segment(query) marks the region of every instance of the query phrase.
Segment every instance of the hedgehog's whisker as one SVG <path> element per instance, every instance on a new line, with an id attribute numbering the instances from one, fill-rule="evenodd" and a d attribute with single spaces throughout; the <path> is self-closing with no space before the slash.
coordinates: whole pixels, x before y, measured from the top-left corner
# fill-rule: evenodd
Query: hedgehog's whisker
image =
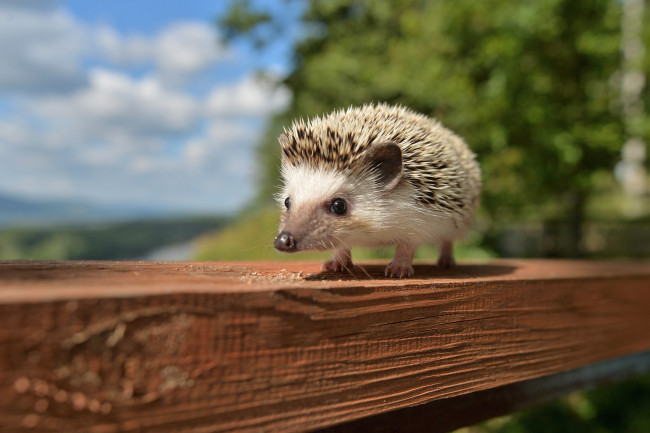
<path id="1" fill-rule="evenodd" d="M 374 279 L 367 271 L 363 265 L 359 264 L 357 264 L 362 271 L 370 280 L 374 280 Z"/>
<path id="2" fill-rule="evenodd" d="M 272 248 L 274 247 L 273 243 L 264 243 L 260 244 L 254 245 L 248 248 L 240 250 L 242 252 L 246 252 L 254 250 L 258 248 Z M 275 232 L 276 231 L 272 232 L 267 236 L 272 237 L 275 235 Z"/>
<path id="3" fill-rule="evenodd" d="M 351 268 L 347 266 L 347 263 L 340 263 L 343 267 L 350 275 L 354 276 L 353 267 Z M 345 241 L 344 243 L 340 238 L 335 235 L 332 235 L 332 238 L 337 241 L 341 244 L 345 245 Z M 334 242 L 330 241 L 330 242 L 332 249 L 336 249 L 335 245 L 334 247 Z M 350 253 L 350 262 L 351 260 L 351 251 Z"/>

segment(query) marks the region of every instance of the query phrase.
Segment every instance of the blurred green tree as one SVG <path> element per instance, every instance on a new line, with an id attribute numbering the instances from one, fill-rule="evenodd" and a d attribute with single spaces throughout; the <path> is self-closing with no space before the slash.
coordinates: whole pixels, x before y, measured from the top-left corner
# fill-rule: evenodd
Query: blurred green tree
<path id="1" fill-rule="evenodd" d="M 293 117 L 307 117 L 339 108 L 376 101 L 402 104 L 437 118 L 465 138 L 478 155 L 484 174 L 483 210 L 490 219 L 505 223 L 517 220 L 558 220 L 571 223 L 571 255 L 578 255 L 586 200 L 613 182 L 612 171 L 625 138 L 619 113 L 617 73 L 620 66 L 620 2 L 612 0 L 539 0 L 531 3 L 508 0 L 406 0 L 388 1 L 366 0 L 285 1 L 302 8 L 302 37 L 295 42 L 293 69 L 283 82 L 294 94 L 289 110 L 274 118 L 259 151 L 264 171 L 260 192 L 262 199 L 271 197 L 278 182 L 279 153 L 276 137 Z M 282 19 L 281 12 L 256 9 L 246 0 L 236 0 L 220 24 L 229 38 L 254 37 L 257 29 Z"/>

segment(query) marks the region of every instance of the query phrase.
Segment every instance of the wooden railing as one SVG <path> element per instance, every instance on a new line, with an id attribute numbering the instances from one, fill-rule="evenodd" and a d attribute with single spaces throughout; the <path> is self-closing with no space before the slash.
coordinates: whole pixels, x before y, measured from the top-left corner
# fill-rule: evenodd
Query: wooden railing
<path id="1" fill-rule="evenodd" d="M 416 264 L 416 279 L 394 280 L 382 277 L 383 265 L 372 263 L 355 268 L 354 275 L 319 274 L 317 263 L 0 262 L 0 431 L 121 432 L 219 432 L 382 431 L 447 431 L 577 389 L 650 370 L 650 262 L 500 260 L 487 263 L 463 264 L 448 272 L 426 264 Z"/>

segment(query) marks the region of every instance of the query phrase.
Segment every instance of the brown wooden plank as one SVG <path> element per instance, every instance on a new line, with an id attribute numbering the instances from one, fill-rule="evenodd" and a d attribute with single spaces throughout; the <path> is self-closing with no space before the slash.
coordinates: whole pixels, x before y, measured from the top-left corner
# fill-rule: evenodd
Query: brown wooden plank
<path id="1" fill-rule="evenodd" d="M 289 432 L 311 430 L 386 412 L 547 376 L 604 360 L 650 350 L 650 262 L 602 262 L 501 260 L 482 264 L 467 264 L 446 272 L 425 264 L 416 265 L 417 279 L 398 281 L 383 278 L 381 264 L 368 264 L 356 269 L 354 277 L 317 274 L 317 263 L 236 263 L 2 262 L 0 270 L 0 432 L 24 430 L 82 432 L 150 431 L 162 432 L 273 431 Z"/>
<path id="2" fill-rule="evenodd" d="M 559 398 L 574 390 L 586 390 L 645 373 L 650 372 L 650 350 L 630 355 L 608 360 L 549 376 L 510 384 L 449 398 L 440 399 L 420 405 L 399 409 L 317 430 L 313 433 L 356 433 L 361 432 L 384 433 L 444 433 L 498 416 L 509 414 L 545 402 Z"/>

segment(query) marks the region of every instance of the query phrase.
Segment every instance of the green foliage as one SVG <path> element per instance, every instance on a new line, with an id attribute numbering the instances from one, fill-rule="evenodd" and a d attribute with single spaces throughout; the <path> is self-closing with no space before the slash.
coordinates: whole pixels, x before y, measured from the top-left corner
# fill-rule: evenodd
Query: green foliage
<path id="1" fill-rule="evenodd" d="M 0 260 L 19 259 L 62 259 L 106 260 L 139 258 L 155 248 L 175 243 L 184 242 L 207 231 L 216 230 L 228 221 L 224 218 L 205 217 L 162 220 L 149 220 L 82 226 L 72 226 L 36 228 L 12 228 L 0 230 Z"/>
<path id="2" fill-rule="evenodd" d="M 500 221 L 553 219 L 583 221 L 585 203 L 596 193 L 594 178 L 610 177 L 625 138 L 619 112 L 616 73 L 620 66 L 620 3 L 609 0 L 541 0 L 537 2 L 449 0 L 429 1 L 419 0 L 375 1 L 330 0 L 302 2 L 304 37 L 295 44 L 295 66 L 284 82 L 294 95 L 288 111 L 275 119 L 259 151 L 266 175 L 261 183 L 262 196 L 269 198 L 278 182 L 278 146 L 275 137 L 293 117 L 307 117 L 343 107 L 375 101 L 404 104 L 426 114 L 433 115 L 461 135 L 478 154 L 484 174 L 483 206 L 490 218 Z M 252 29 L 244 25 L 229 27 L 233 35 L 249 36 Z M 279 19 L 267 11 L 270 20 Z"/>
<path id="3" fill-rule="evenodd" d="M 573 393 L 566 398 L 554 401 L 529 410 L 522 411 L 511 416 L 495 419 L 470 428 L 461 429 L 456 433 L 543 433 L 560 431 L 564 432 L 607 433 L 640 433 L 650 431 L 650 373 L 640 377 L 605 386 L 586 392 L 582 391 Z"/>
<path id="4" fill-rule="evenodd" d="M 271 22 L 271 16 L 267 13 L 252 10 L 250 0 L 233 0 L 230 4 L 229 10 L 227 14 L 219 19 L 218 24 L 226 41 L 230 40 L 238 34 L 242 32 L 247 32 L 257 47 L 264 47 L 264 40 L 256 31 L 259 26 Z"/>

